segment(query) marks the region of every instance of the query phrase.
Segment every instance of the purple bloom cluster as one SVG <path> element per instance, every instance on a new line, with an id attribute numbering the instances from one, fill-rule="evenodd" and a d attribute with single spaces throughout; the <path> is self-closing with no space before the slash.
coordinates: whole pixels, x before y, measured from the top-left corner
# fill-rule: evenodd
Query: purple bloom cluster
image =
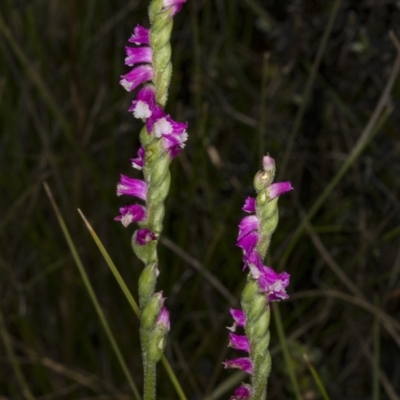
<path id="1" fill-rule="evenodd" d="M 260 224 L 261 220 L 257 212 L 257 202 L 255 198 L 249 197 L 246 200 L 242 210 L 250 214 L 242 219 L 239 225 L 239 232 L 237 244 L 243 251 L 244 270 L 247 266 L 253 279 L 257 280 L 259 289 L 263 293 L 265 293 L 267 302 L 278 301 L 288 298 L 285 288 L 288 286 L 290 276 L 285 271 L 279 274 L 269 267 L 263 265 L 262 257 L 258 251 L 257 248 L 262 235 Z M 233 326 L 229 328 L 229 346 L 235 349 L 250 353 L 250 341 L 246 335 L 237 335 L 235 332 L 237 327 L 245 327 L 246 323 L 246 314 L 241 310 L 231 308 L 230 313 L 234 320 Z M 273 183 L 267 186 L 262 194 L 266 196 L 266 201 L 270 201 L 279 196 L 293 189 L 289 182 L 282 182 L 278 183 Z M 250 357 L 240 357 L 235 359 L 224 362 L 225 368 L 237 368 L 242 370 L 249 374 L 253 374 L 253 364 Z M 269 179 L 272 181 L 275 170 L 275 161 L 270 157 L 266 155 L 263 159 L 263 164 L 264 172 L 260 175 L 265 174 L 265 179 Z M 243 384 L 234 393 L 229 400 L 245 400 L 251 398 L 251 386 Z"/>
<path id="2" fill-rule="evenodd" d="M 135 118 L 145 120 L 148 134 L 154 132 L 155 136 L 163 139 L 164 148 L 170 155 L 172 159 L 178 154 L 184 146 L 188 136 L 186 132 L 187 124 L 174 121 L 156 102 L 155 95 L 155 87 L 150 83 L 139 90 L 136 98 L 132 103 L 129 109 L 133 114 Z M 128 41 L 137 45 L 145 45 L 140 47 L 126 47 L 126 53 L 125 64 L 134 68 L 126 74 L 121 76 L 120 84 L 128 91 L 132 91 L 142 84 L 150 82 L 154 78 L 154 73 L 152 63 L 152 49 L 150 43 L 150 30 L 145 28 L 140 25 L 137 25 L 132 36 Z M 143 168 L 145 153 L 144 147 L 139 150 L 138 158 L 132 160 L 133 166 L 139 169 Z M 184 1 L 164 1 L 165 7 L 170 7 L 177 12 Z"/>
<path id="3" fill-rule="evenodd" d="M 141 85 L 145 84 L 139 91 L 129 110 L 136 118 L 141 119 L 146 123 L 147 134 L 153 134 L 157 138 L 162 140 L 164 150 L 172 159 L 178 155 L 185 145 L 188 137 L 186 130 L 187 124 L 174 121 L 156 101 L 155 88 L 151 82 L 154 76 L 154 70 L 152 65 L 153 53 L 150 41 L 150 30 L 138 24 L 134 29 L 132 36 L 129 40 L 135 47 L 126 46 L 125 64 L 133 68 L 131 71 L 121 77 L 120 84 L 128 91 L 133 91 Z M 147 183 L 142 180 L 134 179 L 121 175 L 120 181 L 117 186 L 117 196 L 126 195 L 133 196 L 145 201 L 147 196 Z M 133 222 L 142 222 L 147 219 L 146 206 L 135 204 L 119 208 L 120 215 L 114 219 L 119 221 L 126 227 Z M 154 233 L 146 229 L 141 229 L 133 235 L 137 244 L 144 244 L 157 239 Z M 142 145 L 137 152 L 137 157 L 131 159 L 132 166 L 137 169 L 142 170 L 145 164 L 146 150 Z M 166 10 L 171 10 L 171 17 L 179 11 L 186 0 L 164 0 L 163 5 Z"/>
<path id="4" fill-rule="evenodd" d="M 279 274 L 269 267 L 264 265 L 261 257 L 257 250 L 257 246 L 261 235 L 259 231 L 260 220 L 256 213 L 256 199 L 248 196 L 242 209 L 242 211 L 252 214 L 243 218 L 239 225 L 239 233 L 237 241 L 237 246 L 243 250 L 244 269 L 248 266 L 252 277 L 258 281 L 261 290 L 266 293 L 268 301 L 277 301 L 289 298 L 285 290 L 289 283 L 289 274 L 283 272 Z M 267 194 L 270 200 L 275 198 L 293 189 L 290 182 L 280 182 L 271 184 L 267 189 Z M 264 172 L 269 172 L 275 168 L 274 160 L 266 155 L 263 159 Z"/>
<path id="5" fill-rule="evenodd" d="M 237 327 L 244 327 L 246 322 L 246 318 L 245 314 L 242 310 L 236 309 L 230 309 L 231 316 L 233 317 L 234 323 L 232 327 L 228 328 L 231 332 L 229 334 L 229 342 L 228 346 L 233 348 L 239 350 L 250 352 L 250 344 L 248 338 L 244 335 L 238 335 L 234 333 Z M 242 357 L 231 360 L 228 360 L 222 364 L 227 368 L 238 368 L 250 374 L 252 373 L 253 369 L 252 363 L 249 357 Z"/>
<path id="6" fill-rule="evenodd" d="M 146 200 L 147 194 L 147 184 L 143 180 L 130 178 L 126 176 L 121 174 L 120 180 L 117 186 L 117 196 L 126 195 L 136 197 L 142 200 Z M 119 221 L 126 227 L 133 222 L 140 222 L 146 219 L 146 210 L 144 206 L 137 204 L 127 206 L 119 208 L 120 215 L 115 218 L 115 220 Z"/>

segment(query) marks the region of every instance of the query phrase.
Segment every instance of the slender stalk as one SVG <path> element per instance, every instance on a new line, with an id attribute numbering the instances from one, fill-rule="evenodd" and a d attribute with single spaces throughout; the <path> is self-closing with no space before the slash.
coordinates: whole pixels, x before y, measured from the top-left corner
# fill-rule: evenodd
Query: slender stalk
<path id="1" fill-rule="evenodd" d="M 243 384 L 237 389 L 231 399 L 266 400 L 267 392 L 267 384 L 271 369 L 271 358 L 269 350 L 270 334 L 270 303 L 288 298 L 285 288 L 289 285 L 290 275 L 285 272 L 279 274 L 271 268 L 263 264 L 274 232 L 279 221 L 278 204 L 279 196 L 293 189 L 290 182 L 277 182 L 273 183 L 275 174 L 275 160 L 269 156 L 264 156 L 262 160 L 263 170 L 257 172 L 254 178 L 254 188 L 257 194 L 256 198 L 248 197 L 242 210 L 250 214 L 242 219 L 239 225 L 239 232 L 237 244 L 243 250 L 245 266 L 249 269 L 247 280 L 241 299 L 242 310 L 230 309 L 231 314 L 235 322 L 230 329 L 234 333 L 237 327 L 244 327 L 245 336 L 229 333 L 229 346 L 249 353 L 249 357 L 239 358 L 225 362 L 225 367 L 240 368 L 251 375 L 251 385 Z"/>
<path id="2" fill-rule="evenodd" d="M 269 330 L 270 312 L 269 305 L 265 305 L 265 295 L 261 292 L 258 284 L 255 279 L 249 278 L 247 283 L 243 291 L 242 300 L 243 309 L 247 316 L 247 320 L 245 330 L 247 336 L 251 344 L 250 359 L 253 360 L 252 387 L 250 400 L 262 400 L 266 399 L 266 393 L 267 383 L 271 368 L 271 357 L 269 352 L 269 348 L 270 335 Z"/>
<path id="3" fill-rule="evenodd" d="M 144 400 L 151 400 L 156 398 L 156 364 L 153 362 L 147 362 L 147 363 L 145 367 L 145 376 L 146 378 L 144 382 Z"/>
<path id="4" fill-rule="evenodd" d="M 82 211 L 78 209 L 78 211 L 86 226 L 93 239 L 98 247 L 115 278 L 136 316 L 140 319 L 140 310 L 138 305 L 129 289 L 111 258 L 98 236 L 89 222 L 84 215 Z M 166 357 L 163 355 L 161 360 L 164 367 L 175 389 L 180 400 L 187 400 L 187 399 L 179 382 Z"/>
<path id="5" fill-rule="evenodd" d="M 146 199 L 146 217 L 139 225 L 143 231 L 152 233 L 152 241 L 143 243 L 137 240 L 137 230 L 132 238 L 132 246 L 135 253 L 144 264 L 144 269 L 139 279 L 139 302 L 141 314 L 141 322 L 140 333 L 144 374 L 144 396 L 146 400 L 152 400 L 156 398 L 156 364 L 161 358 L 165 346 L 167 333 L 169 329 L 169 315 L 166 309 L 164 313 L 162 293 L 155 293 L 156 284 L 158 273 L 158 261 L 157 246 L 163 227 L 163 221 L 165 213 L 165 200 L 169 192 L 171 177 L 170 170 L 171 154 L 165 147 L 162 135 L 156 134 L 155 123 L 151 129 L 147 123 L 140 133 L 140 140 L 145 155 L 143 159 L 143 169 L 144 181 L 147 188 Z M 148 39 L 151 51 L 151 80 L 156 106 L 152 106 L 156 115 L 160 111 L 163 117 L 158 120 L 165 124 L 169 124 L 163 109 L 166 105 L 172 72 L 170 37 L 173 25 L 173 16 L 182 4 L 170 4 L 162 0 L 152 0 L 149 5 L 148 13 L 151 26 Z M 164 315 L 163 323 L 159 320 Z"/>
<path id="6" fill-rule="evenodd" d="M 50 189 L 46 182 L 44 183 L 44 187 L 55 213 L 60 226 L 72 255 L 80 273 L 86 289 L 97 313 L 104 330 L 109 340 L 123 372 L 137 400 L 141 400 L 141 397 L 131 375 L 121 352 L 110 327 L 96 295 L 88 277 L 75 245 L 72 239 L 63 217 L 57 205 Z"/>
<path id="7" fill-rule="evenodd" d="M 309 369 L 318 388 L 324 400 L 330 400 L 330 398 L 321 379 L 316 370 L 311 363 L 311 362 L 306 354 L 303 354 L 303 357 Z"/>

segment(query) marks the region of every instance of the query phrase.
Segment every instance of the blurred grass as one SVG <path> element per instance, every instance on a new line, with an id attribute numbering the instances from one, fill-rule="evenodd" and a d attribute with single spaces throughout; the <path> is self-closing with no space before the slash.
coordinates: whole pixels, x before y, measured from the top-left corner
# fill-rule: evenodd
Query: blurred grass
<path id="1" fill-rule="evenodd" d="M 244 283 L 240 251 L 234 245 L 244 197 L 252 194 L 252 178 L 260 163 L 260 154 L 268 151 L 281 167 L 287 153 L 287 167 L 282 179 L 291 181 L 296 191 L 280 200 L 281 220 L 271 246 L 271 265 L 290 272 L 292 300 L 279 305 L 285 341 L 301 397 L 305 400 L 324 398 L 308 367 L 312 365 L 330 399 L 400 398 L 399 314 L 400 296 L 400 176 L 399 113 L 400 81 L 396 75 L 373 122 L 369 125 L 395 65 L 396 49 L 388 35 L 390 29 L 400 38 L 400 9 L 396 1 L 342 1 L 335 19 L 331 16 L 334 2 L 313 1 L 201 0 L 188 2 L 177 16 L 172 37 L 174 74 L 167 112 L 190 125 L 189 145 L 172 165 L 173 184 L 167 202 L 164 237 L 160 247 L 162 263 L 158 287 L 164 290 L 173 321 L 166 356 L 189 399 L 225 399 L 245 377 L 241 373 L 223 370 L 220 361 L 235 356 L 227 347 L 228 308 L 238 299 Z M 128 398 L 131 390 L 98 319 L 41 184 L 48 180 L 99 302 L 135 382 L 141 384 L 141 370 L 138 323 L 126 298 L 84 228 L 76 209 L 81 207 L 114 262 L 129 290 L 135 298 L 141 266 L 130 250 L 131 227 L 126 230 L 112 220 L 124 200 L 115 197 L 115 186 L 120 172 L 135 176 L 128 159 L 136 152 L 140 123 L 126 112 L 132 97 L 118 85 L 118 76 L 125 71 L 123 63 L 125 42 L 136 23 L 147 24 L 146 1 L 116 1 L 5 0 L 0 3 L 0 172 L 1 203 L 0 301 L 2 324 L 0 395 L 8 399 L 41 399 Z M 280 345 L 277 326 L 272 326 L 271 343 L 273 369 L 269 384 L 269 399 L 295 398 Z M 159 399 L 177 399 L 176 391 L 163 368 L 159 367 Z M 327 36 L 319 67 L 312 69 L 329 21 L 333 19 L 332 32 Z M 302 109 L 295 135 L 290 139 Z M 301 355 L 308 354 L 310 365 Z"/>
<path id="2" fill-rule="evenodd" d="M 55 213 L 59 224 L 69 248 L 80 274 L 86 290 L 101 322 L 103 328 L 111 345 L 120 366 L 136 399 L 141 400 L 141 397 L 136 385 L 129 371 L 123 356 L 110 327 L 107 321 L 107 318 L 102 309 L 97 297 L 89 280 L 88 276 L 77 251 L 76 247 L 58 207 L 51 191 L 46 182 L 44 184 L 45 190 Z"/>

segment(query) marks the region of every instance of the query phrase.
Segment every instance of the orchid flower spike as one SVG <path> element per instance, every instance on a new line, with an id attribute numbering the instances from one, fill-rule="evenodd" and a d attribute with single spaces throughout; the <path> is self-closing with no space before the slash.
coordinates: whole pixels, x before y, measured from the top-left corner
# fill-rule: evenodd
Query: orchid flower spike
<path id="1" fill-rule="evenodd" d="M 251 399 L 264 400 L 266 396 L 266 386 L 271 366 L 271 359 L 268 351 L 269 339 L 270 302 L 288 299 L 286 289 L 289 284 L 290 275 L 285 272 L 278 273 L 271 268 L 262 264 L 270 243 L 271 237 L 278 223 L 278 209 L 277 205 L 279 197 L 293 189 L 290 182 L 283 182 L 273 183 L 276 167 L 274 159 L 268 155 L 262 159 L 263 170 L 258 172 L 254 179 L 254 187 L 257 193 L 257 197 L 247 197 L 242 210 L 249 214 L 240 221 L 237 245 L 243 252 L 244 269 L 249 268 L 248 280 L 243 292 L 241 301 L 243 310 L 231 309 L 231 314 L 234 320 L 233 326 L 229 328 L 229 347 L 246 352 L 248 356 L 226 361 L 224 364 L 226 368 L 238 368 L 251 375 L 251 385 L 242 385 L 235 391 L 229 400 L 244 400 Z M 244 327 L 245 335 L 240 335 L 235 333 L 238 327 Z"/>

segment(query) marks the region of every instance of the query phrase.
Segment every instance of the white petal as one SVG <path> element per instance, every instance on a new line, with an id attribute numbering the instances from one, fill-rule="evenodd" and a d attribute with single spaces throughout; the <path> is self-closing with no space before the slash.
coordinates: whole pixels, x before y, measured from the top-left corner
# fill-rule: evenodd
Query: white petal
<path id="1" fill-rule="evenodd" d="M 168 134 L 172 133 L 172 125 L 168 122 L 166 118 L 160 118 L 154 125 L 154 132 L 156 137 L 159 138 L 163 135 L 161 134 Z"/>
<path id="2" fill-rule="evenodd" d="M 258 279 L 259 278 L 261 274 L 259 270 L 255 265 L 249 264 L 249 268 L 252 275 L 254 279 Z"/>
<path id="3" fill-rule="evenodd" d="M 152 113 L 148 104 L 140 100 L 137 103 L 133 112 L 134 117 L 140 119 L 145 119 L 149 118 L 152 114 Z"/>
<path id="4" fill-rule="evenodd" d="M 126 227 L 133 221 L 133 217 L 131 213 L 128 213 L 124 215 L 121 219 L 121 223 L 122 223 L 124 227 Z"/>
<path id="5" fill-rule="evenodd" d="M 138 164 L 133 161 L 132 163 L 132 167 L 139 170 L 142 170 L 143 168 L 142 166 Z"/>

